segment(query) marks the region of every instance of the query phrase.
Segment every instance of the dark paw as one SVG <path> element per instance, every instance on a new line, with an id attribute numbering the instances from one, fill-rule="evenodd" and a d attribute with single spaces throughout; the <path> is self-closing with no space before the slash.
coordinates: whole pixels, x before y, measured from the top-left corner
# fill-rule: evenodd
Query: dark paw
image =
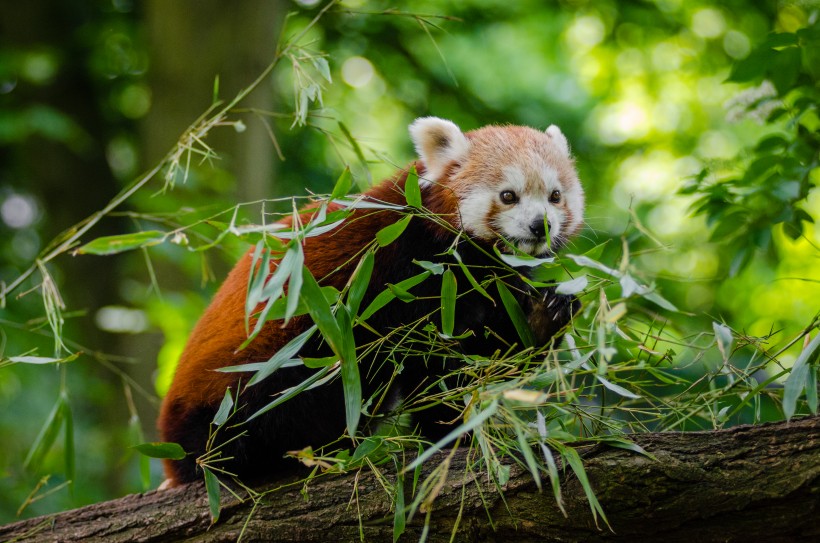
<path id="1" fill-rule="evenodd" d="M 539 300 L 533 303 L 529 316 L 529 324 L 539 344 L 546 345 L 552 340 L 556 344 L 560 342 L 561 338 L 558 334 L 571 322 L 572 318 L 581 308 L 581 303 L 575 295 L 556 294 L 555 287 L 549 287 L 541 292 Z"/>

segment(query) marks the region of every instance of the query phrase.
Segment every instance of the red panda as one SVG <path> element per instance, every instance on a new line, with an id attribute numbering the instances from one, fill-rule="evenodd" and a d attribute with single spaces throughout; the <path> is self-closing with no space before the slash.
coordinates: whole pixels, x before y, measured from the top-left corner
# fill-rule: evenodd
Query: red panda
<path id="1" fill-rule="evenodd" d="M 542 257 L 562 247 L 583 225 L 584 196 L 566 138 L 554 124 L 543 131 L 517 126 L 488 126 L 465 134 L 451 121 L 428 117 L 418 119 L 408 128 L 420 160 L 415 162 L 424 207 L 447 223 L 414 217 L 397 240 L 375 251 L 374 269 L 362 303 L 363 308 L 390 284 L 395 284 L 420 272 L 414 261 L 443 262 L 460 273 L 450 249 L 455 243 L 460 257 L 480 282 L 497 273 L 502 265 L 492 251 L 495 244 L 513 243 L 520 251 Z M 316 371 L 303 366 L 283 367 L 258 384 L 240 389 L 243 374 L 218 372 L 218 368 L 266 360 L 313 323 L 308 315 L 294 317 L 284 328 L 281 321 L 266 323 L 261 332 L 245 349 L 238 349 L 246 339 L 245 304 L 253 257 L 250 251 L 235 266 L 192 332 L 162 406 L 158 424 L 162 440 L 179 443 L 189 454 L 182 460 L 165 460 L 165 470 L 171 486 L 201 478 L 196 459 L 205 453 L 211 424 L 228 387 L 240 399 L 239 418 L 246 418 L 270 402 L 276 393 L 301 383 Z M 342 383 L 338 379 L 302 393 L 243 425 L 232 434 L 222 436 L 221 456 L 227 460 L 218 466 L 244 480 L 263 480 L 295 463 L 283 456 L 289 451 L 328 444 L 345 434 L 345 413 Z M 305 265 L 321 285 L 343 289 L 359 259 L 352 257 L 374 241 L 376 233 L 405 216 L 395 209 L 360 206 L 337 229 L 303 240 Z M 458 348 L 465 354 L 489 356 L 515 342 L 518 332 L 499 302 L 473 290 L 458 297 L 454 334 L 462 337 Z M 363 399 L 388 387 L 395 398 L 419 390 L 454 368 L 455 359 L 425 353 L 401 359 L 402 371 L 395 373 L 383 353 L 375 352 L 359 358 Z M 538 292 L 514 273 L 505 283 L 529 318 L 536 339 L 542 346 L 555 339 L 579 307 L 578 299 L 548 289 Z M 390 302 L 368 320 L 368 327 L 356 327 L 356 345 L 367 345 L 382 335 L 427 316 L 441 327 L 437 309 L 440 305 L 441 276 L 432 276 L 411 290 L 417 298 L 413 303 Z M 448 432 L 457 413 L 443 404 L 413 414 L 420 434 L 434 441 Z M 408 174 L 406 169 L 364 193 L 361 200 L 403 206 L 407 203 L 404 189 Z M 317 333 L 298 353 L 299 357 L 323 358 L 332 354 Z M 467 277 L 461 276 L 457 284 L 469 285 Z"/>

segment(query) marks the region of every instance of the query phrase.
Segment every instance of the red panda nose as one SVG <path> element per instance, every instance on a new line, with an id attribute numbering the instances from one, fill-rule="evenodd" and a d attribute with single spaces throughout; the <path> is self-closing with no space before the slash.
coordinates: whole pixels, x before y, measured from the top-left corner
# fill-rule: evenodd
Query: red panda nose
<path id="1" fill-rule="evenodd" d="M 529 225 L 529 229 L 533 235 L 539 238 L 545 237 L 547 229 L 551 228 L 549 222 L 544 220 L 544 217 L 538 217 Z"/>

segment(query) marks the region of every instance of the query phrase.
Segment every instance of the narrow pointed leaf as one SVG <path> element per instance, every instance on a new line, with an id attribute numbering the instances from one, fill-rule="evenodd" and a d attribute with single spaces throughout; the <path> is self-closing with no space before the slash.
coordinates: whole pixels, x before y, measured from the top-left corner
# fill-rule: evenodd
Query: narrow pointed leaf
<path id="1" fill-rule="evenodd" d="M 215 474 L 208 468 L 203 466 L 205 485 L 207 493 L 211 520 L 211 524 L 214 524 L 218 521 L 220 513 L 220 487 L 219 482 Z"/>
<path id="2" fill-rule="evenodd" d="M 455 310 L 457 294 L 457 282 L 454 273 L 449 269 L 442 275 L 441 296 L 441 307 L 442 333 L 449 337 L 453 336 L 455 319 Z"/>
<path id="3" fill-rule="evenodd" d="M 186 454 L 185 450 L 178 443 L 162 442 L 150 442 L 140 444 L 133 447 L 136 450 L 147 457 L 163 459 L 181 460 L 185 458 Z"/>
<path id="4" fill-rule="evenodd" d="M 168 234 L 164 232 L 151 230 L 153 231 L 145 231 L 129 234 L 101 237 L 91 241 L 77 249 L 77 253 L 82 254 L 105 255 L 111 255 L 143 247 L 153 246 L 163 242 Z"/>
<path id="5" fill-rule="evenodd" d="M 397 239 L 404 231 L 412 219 L 412 215 L 407 215 L 395 223 L 394 223 L 379 230 L 376 234 L 376 241 L 380 247 L 384 247 L 390 244 Z"/>
<path id="6" fill-rule="evenodd" d="M 415 166 L 411 166 L 406 179 L 405 186 L 405 196 L 407 204 L 412 207 L 418 208 L 422 208 L 422 200 L 419 182 L 419 178 L 415 168 Z"/>
<path id="7" fill-rule="evenodd" d="M 532 331 L 530 328 L 527 317 L 518 302 L 503 282 L 499 279 L 496 284 L 498 290 L 503 304 L 525 348 L 534 346 L 535 342 Z"/>

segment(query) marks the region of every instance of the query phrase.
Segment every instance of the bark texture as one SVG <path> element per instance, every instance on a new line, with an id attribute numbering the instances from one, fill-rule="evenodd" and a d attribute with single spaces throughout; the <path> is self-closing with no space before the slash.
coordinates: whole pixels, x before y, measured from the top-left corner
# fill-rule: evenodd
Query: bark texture
<path id="1" fill-rule="evenodd" d="M 790 422 L 740 427 L 714 432 L 644 434 L 632 436 L 634 441 L 653 454 L 655 459 L 623 450 L 596 445 L 581 451 L 589 479 L 610 521 L 611 530 L 602 523 L 597 528 L 579 482 L 568 470 L 562 486 L 568 516 L 561 515 L 548 488 L 539 492 L 530 475 L 514 465 L 502 496 L 481 476 L 464 481 L 465 451 L 459 451 L 452 459 L 449 475 L 434 506 L 427 541 L 448 541 L 455 528 L 455 541 L 628 541 L 632 542 L 753 541 L 820 541 L 820 416 Z M 305 496 L 300 485 L 273 492 L 257 510 L 224 494 L 220 521 L 211 527 L 205 490 L 200 484 L 130 496 L 50 516 L 37 518 L 0 527 L 0 541 L 50 541 L 151 542 L 181 541 L 222 542 L 236 541 L 244 527 L 243 541 L 391 541 L 393 518 L 389 499 L 380 483 L 371 476 L 348 475 L 323 478 L 311 483 Z M 423 528 L 423 514 L 407 525 L 402 541 L 418 540 Z M 439 463 L 430 460 L 427 471 Z"/>

